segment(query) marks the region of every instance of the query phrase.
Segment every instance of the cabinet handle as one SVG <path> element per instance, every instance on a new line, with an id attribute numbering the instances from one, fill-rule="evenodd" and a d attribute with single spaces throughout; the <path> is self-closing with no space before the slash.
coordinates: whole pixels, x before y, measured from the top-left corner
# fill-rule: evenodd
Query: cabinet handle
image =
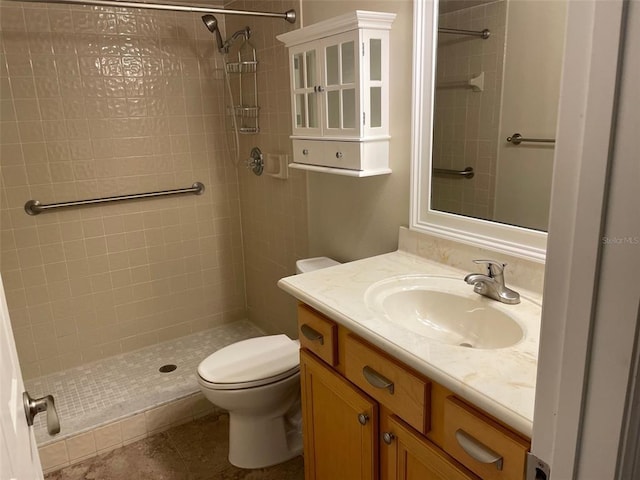
<path id="1" fill-rule="evenodd" d="M 391 432 L 384 432 L 382 436 L 382 438 L 385 444 L 390 445 L 394 441 L 395 437 L 395 435 Z"/>
<path id="2" fill-rule="evenodd" d="M 302 150 L 303 155 L 306 155 L 304 156 L 308 155 L 309 151 L 309 150 L 305 148 L 305 149 Z"/>
<path id="3" fill-rule="evenodd" d="M 335 158 L 341 159 L 343 157 L 343 153 L 339 151 L 337 152 L 336 152 L 335 156 L 337 157 Z"/>
<path id="4" fill-rule="evenodd" d="M 366 425 L 369 419 L 369 415 L 362 413 L 361 412 L 358 416 L 358 422 L 362 425 Z"/>
<path id="5" fill-rule="evenodd" d="M 314 92 L 319 93 L 320 93 L 324 92 L 325 88 L 322 86 L 314 86 Z"/>
<path id="6" fill-rule="evenodd" d="M 463 450 L 471 457 L 479 462 L 487 464 L 494 464 L 499 472 L 503 469 L 503 457 L 486 446 L 461 429 L 458 429 L 455 434 L 457 442 Z"/>
<path id="7" fill-rule="evenodd" d="M 394 394 L 394 383 L 368 366 L 364 366 L 363 369 L 363 374 L 366 380 L 373 386 L 377 388 L 389 390 L 388 391 L 390 394 Z"/>
<path id="8" fill-rule="evenodd" d="M 300 328 L 302 333 L 308 340 L 313 341 L 319 341 L 320 345 L 324 345 L 324 339 L 322 334 L 306 324 L 302 324 Z"/>

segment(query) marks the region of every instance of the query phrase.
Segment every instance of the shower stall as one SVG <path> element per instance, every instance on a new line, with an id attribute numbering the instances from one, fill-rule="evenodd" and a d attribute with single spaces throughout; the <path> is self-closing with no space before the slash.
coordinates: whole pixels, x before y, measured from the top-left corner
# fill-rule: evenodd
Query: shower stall
<path id="1" fill-rule="evenodd" d="M 245 337 L 276 331 L 294 334 L 294 305 L 275 287 L 275 279 L 292 273 L 295 259 L 306 255 L 306 234 L 306 212 L 294 206 L 306 201 L 305 176 L 298 173 L 285 182 L 255 177 L 233 162 L 235 153 L 246 157 L 253 143 L 268 151 L 288 154 L 288 99 L 285 55 L 274 35 L 294 28 L 296 1 L 271 2 L 285 13 L 260 12 L 260 1 L 242 2 L 250 12 L 234 9 L 234 0 L 214 8 L 100 1 L 55 0 L 63 6 L 37 2 L 2 2 L 0 32 L 0 91 L 2 127 L 0 131 L 0 267 L 23 376 L 33 397 L 54 394 L 60 415 L 61 433 L 54 437 L 47 436 L 44 418 L 35 418 L 44 467 L 51 470 L 152 433 L 205 412 L 208 407 L 198 396 L 193 371 L 199 360 L 216 349 Z M 255 96 L 266 99 L 253 125 L 236 117 L 237 129 L 254 127 L 256 132 L 228 141 L 228 93 L 236 79 L 228 78 L 224 68 L 238 58 L 235 49 L 250 43 L 246 23 L 250 24 L 257 58 L 264 52 L 271 55 L 255 81 Z M 90 205 L 47 209 L 38 215 L 27 215 L 24 204 L 32 199 L 43 206 L 100 199 Z M 178 190 L 197 181 L 206 186 L 201 195 L 163 195 L 156 198 L 137 198 L 143 194 Z M 233 61 L 218 52 L 226 43 Z M 258 130 L 257 118 L 273 119 Z M 132 196 L 107 203 L 101 200 Z"/>

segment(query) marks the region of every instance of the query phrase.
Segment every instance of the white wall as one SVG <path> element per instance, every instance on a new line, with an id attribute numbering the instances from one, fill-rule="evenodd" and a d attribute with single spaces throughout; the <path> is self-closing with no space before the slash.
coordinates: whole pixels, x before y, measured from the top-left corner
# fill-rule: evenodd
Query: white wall
<path id="1" fill-rule="evenodd" d="M 327 255 L 342 261 L 353 260 L 395 250 L 397 246 L 398 227 L 409 222 L 409 191 L 410 157 L 412 48 L 412 2 L 408 0 L 386 1 L 352 1 L 302 0 L 303 25 L 308 25 L 358 9 L 363 10 L 395 12 L 397 16 L 391 29 L 390 88 L 390 165 L 393 171 L 392 175 L 364 178 L 354 178 L 314 173 L 308 174 L 309 245 L 310 255 Z"/>
<path id="2" fill-rule="evenodd" d="M 545 144 L 523 143 L 517 146 L 507 143 L 506 138 L 517 132 L 526 137 L 543 138 L 555 138 L 566 16 L 566 2 L 548 1 L 509 1 L 508 5 L 506 42 L 501 121 L 498 143 L 498 159 L 495 212 L 495 220 L 547 231 L 554 152 L 553 146 Z"/>

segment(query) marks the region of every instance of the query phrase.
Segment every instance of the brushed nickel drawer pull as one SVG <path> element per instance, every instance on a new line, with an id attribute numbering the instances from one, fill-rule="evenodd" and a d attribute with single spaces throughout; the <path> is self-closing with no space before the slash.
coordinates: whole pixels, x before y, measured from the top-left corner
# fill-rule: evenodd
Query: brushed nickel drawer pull
<path id="1" fill-rule="evenodd" d="M 382 438 L 385 444 L 390 445 L 391 445 L 395 438 L 395 435 L 391 432 L 384 432 L 382 436 Z"/>
<path id="2" fill-rule="evenodd" d="M 363 374 L 366 380 L 373 386 L 377 388 L 389 390 L 388 391 L 390 394 L 394 394 L 394 383 L 388 379 L 377 372 L 369 366 L 363 366 Z"/>
<path id="3" fill-rule="evenodd" d="M 486 446 L 471 436 L 462 429 L 458 429 L 455 434 L 457 442 L 463 450 L 471 457 L 479 462 L 487 464 L 494 464 L 499 472 L 503 469 L 503 457 Z"/>
<path id="4" fill-rule="evenodd" d="M 313 341 L 319 341 L 320 345 L 324 345 L 324 338 L 322 334 L 306 324 L 302 324 L 300 328 L 302 333 L 308 340 Z"/>
<path id="5" fill-rule="evenodd" d="M 370 418 L 368 414 L 364 413 L 360 413 L 358 416 L 358 420 L 360 424 L 364 426 L 365 425 L 368 423 L 369 419 Z"/>

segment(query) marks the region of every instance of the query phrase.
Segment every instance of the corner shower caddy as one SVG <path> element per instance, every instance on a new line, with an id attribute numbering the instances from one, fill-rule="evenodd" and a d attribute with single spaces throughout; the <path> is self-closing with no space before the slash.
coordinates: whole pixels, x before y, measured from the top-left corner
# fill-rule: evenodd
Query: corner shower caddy
<path id="1" fill-rule="evenodd" d="M 256 55 L 256 49 L 249 41 L 251 32 L 248 26 L 244 33 L 244 39 L 237 52 L 237 61 L 233 62 L 226 62 L 225 66 L 227 75 L 234 84 L 237 90 L 237 99 L 232 88 L 231 101 L 232 105 L 227 107 L 227 111 L 229 115 L 235 115 L 238 133 L 245 134 L 254 134 L 259 132 L 259 110 L 257 88 L 257 67 L 258 63 Z"/>

